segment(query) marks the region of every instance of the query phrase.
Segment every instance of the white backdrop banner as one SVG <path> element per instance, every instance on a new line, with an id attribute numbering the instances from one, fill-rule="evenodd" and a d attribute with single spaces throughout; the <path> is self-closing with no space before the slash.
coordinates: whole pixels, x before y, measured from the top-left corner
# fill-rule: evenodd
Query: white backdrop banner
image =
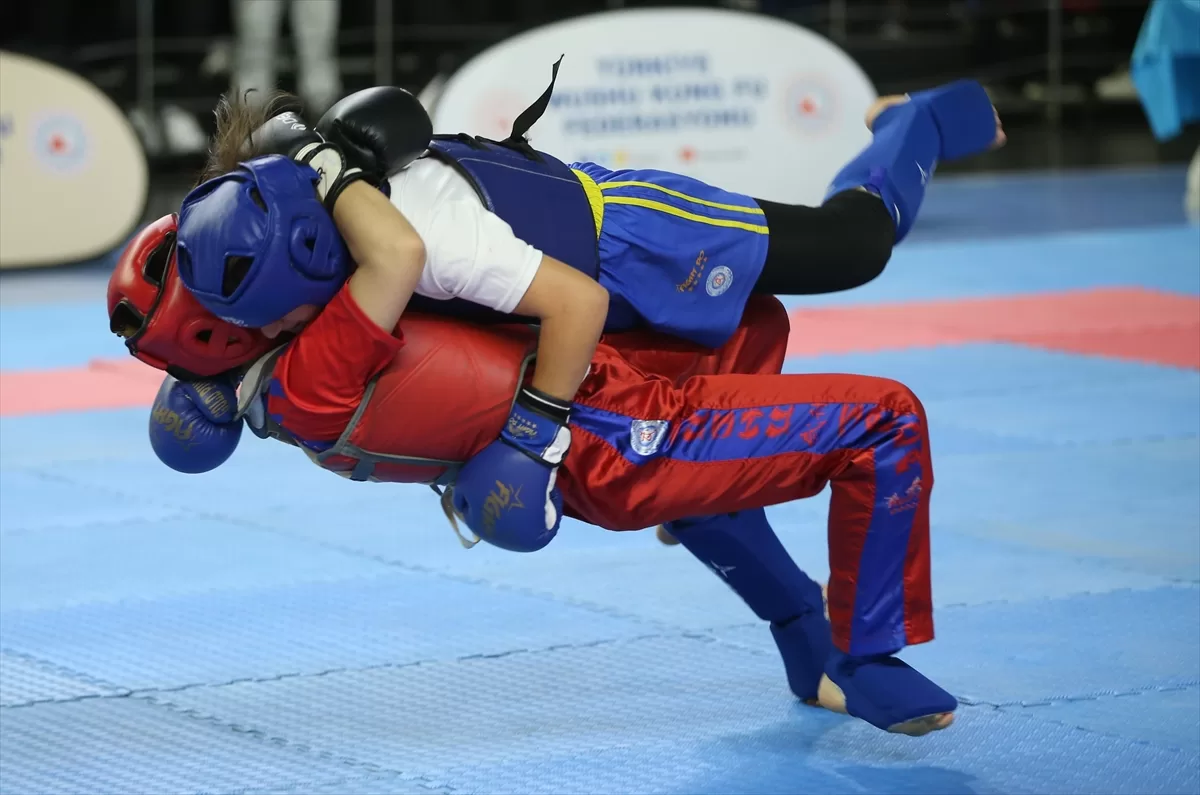
<path id="1" fill-rule="evenodd" d="M 550 108 L 529 134 L 533 146 L 566 161 L 589 160 L 611 168 L 653 168 L 686 174 L 725 188 L 768 200 L 818 204 L 834 174 L 871 140 L 862 118 L 877 92 L 863 71 L 844 51 L 820 35 L 778 19 L 733 11 L 698 9 L 639 9 L 600 13 L 551 24 L 508 39 L 476 56 L 449 79 L 435 106 L 434 121 L 436 133 L 467 133 L 500 140 L 508 134 L 514 118 L 540 95 L 548 83 L 553 62 L 565 54 Z"/>
<path id="2" fill-rule="evenodd" d="M 117 106 L 97 88 L 80 77 L 42 61 L 0 51 L 0 268 L 50 266 L 88 259 L 105 254 L 125 241 L 144 212 L 148 188 L 148 165 L 138 137 Z"/>

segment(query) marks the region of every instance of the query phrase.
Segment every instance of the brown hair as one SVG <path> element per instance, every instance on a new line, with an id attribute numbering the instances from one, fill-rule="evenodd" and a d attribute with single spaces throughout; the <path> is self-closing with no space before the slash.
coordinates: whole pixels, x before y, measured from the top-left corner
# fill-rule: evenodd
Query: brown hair
<path id="1" fill-rule="evenodd" d="M 198 183 L 234 171 L 239 163 L 257 154 L 252 136 L 267 120 L 288 110 L 299 111 L 302 103 L 296 96 L 280 91 L 269 92 L 264 101 L 249 102 L 250 90 L 241 95 L 222 95 L 214 112 L 216 119 L 216 131 L 211 141 L 204 166 L 199 176 Z"/>

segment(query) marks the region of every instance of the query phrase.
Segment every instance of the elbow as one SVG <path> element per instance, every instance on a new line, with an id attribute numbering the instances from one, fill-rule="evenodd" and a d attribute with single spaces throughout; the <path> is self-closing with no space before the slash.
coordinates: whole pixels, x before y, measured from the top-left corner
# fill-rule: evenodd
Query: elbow
<path id="1" fill-rule="evenodd" d="M 415 236 L 404 236 L 395 239 L 380 241 L 370 246 L 355 246 L 351 240 L 346 241 L 351 257 L 359 269 L 366 267 L 378 271 L 392 273 L 410 273 L 423 271 L 426 260 L 426 250 L 422 240 Z"/>
<path id="2" fill-rule="evenodd" d="M 372 259 L 374 264 L 383 269 L 394 272 L 410 274 L 414 272 L 418 274 L 423 270 L 426 260 L 426 251 L 423 241 L 416 237 L 401 239 L 375 253 Z"/>
<path id="3" fill-rule="evenodd" d="M 397 256 L 398 260 L 415 267 L 423 268 L 426 261 L 427 252 L 423 240 L 419 237 L 414 235 L 409 238 L 399 242 Z"/>
<path id="4" fill-rule="evenodd" d="M 855 192 L 847 195 L 848 202 L 835 209 L 841 214 L 831 219 L 830 228 L 840 228 L 839 238 L 843 241 L 840 270 L 846 283 L 841 289 L 853 289 L 865 285 L 879 277 L 884 271 L 891 258 L 895 242 L 896 229 L 893 219 L 882 201 L 870 194 Z"/>

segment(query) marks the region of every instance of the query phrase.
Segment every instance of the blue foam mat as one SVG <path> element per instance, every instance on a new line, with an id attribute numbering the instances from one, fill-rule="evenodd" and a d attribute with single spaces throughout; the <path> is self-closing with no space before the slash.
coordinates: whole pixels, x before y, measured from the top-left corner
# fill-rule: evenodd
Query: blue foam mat
<path id="1" fill-rule="evenodd" d="M 1105 792 L 1174 791 L 1171 787 L 1196 782 L 1195 756 L 983 707 L 964 708 L 954 731 L 919 742 L 887 736 L 858 722 L 794 703 L 783 690 L 781 669 L 775 660 L 730 647 L 696 646 L 701 640 L 665 637 L 503 658 L 486 663 L 489 677 L 499 676 L 505 687 L 471 687 L 465 712 L 461 682 L 478 682 L 484 662 L 470 661 L 401 669 L 330 674 L 325 683 L 309 678 L 185 691 L 155 697 L 165 703 L 269 736 L 285 731 L 300 743 L 330 749 L 335 756 L 363 757 L 471 792 L 577 792 L 592 791 L 690 792 L 873 791 L 1087 792 L 1103 782 Z M 988 739 L 998 732 L 1022 739 L 1001 748 Z M 570 722 L 546 722 L 543 717 L 549 710 L 573 716 Z M 323 714 L 320 724 L 300 722 L 309 709 Z M 1030 766 L 1039 771 L 1036 784 L 1026 778 Z M 701 647 L 706 665 L 693 664 Z M 1144 770 L 1151 764 L 1158 769 L 1148 780 Z"/>
<path id="2" fill-rule="evenodd" d="M 1194 295 L 1200 292 L 1200 271 L 1194 266 L 1200 256 L 1200 239 L 1194 226 L 1181 225 L 1136 231 L 1123 230 L 1039 237 L 1016 237 L 990 241 L 985 247 L 972 242 L 904 243 L 896 249 L 884 273 L 873 282 L 849 292 L 788 299 L 785 306 L 818 306 L 1008 295 L 1105 287 L 1142 287 Z"/>
<path id="3" fill-rule="evenodd" d="M 1163 438 L 1200 437 L 1200 372 L 1180 372 L 1176 380 L 1151 383 L 1134 382 L 1106 387 L 1102 398 L 1098 399 L 1095 390 L 1084 387 L 1063 388 L 1039 396 L 1036 407 L 1008 396 L 971 396 L 948 400 L 923 401 L 927 411 L 945 426 L 956 426 L 1019 438 L 1037 439 L 1060 443 L 1124 442 Z"/>
<path id="4" fill-rule="evenodd" d="M 866 374 L 898 380 L 906 385 L 923 401 L 978 396 L 1010 396 L 1024 405 L 1040 403 L 1041 396 L 1059 390 L 1084 387 L 1106 394 L 1110 387 L 1134 383 L 1177 387 L 1195 378 L 1195 372 L 1157 364 L 1074 354 L 1002 343 L 973 343 L 877 352 L 792 357 L 785 362 L 784 372 L 795 373 L 841 372 Z"/>
<path id="5" fill-rule="evenodd" d="M 5 752 L 0 753 L 0 789 L 14 795 L 125 795 L 132 793 L 231 792 L 289 782 L 337 781 L 372 775 L 378 768 L 337 759 L 327 754 L 279 743 L 155 705 L 146 700 L 122 698 L 7 709 L 0 716 L 0 738 Z M 399 794 L 428 791 L 414 785 L 393 790 Z"/>
<path id="6" fill-rule="evenodd" d="M 17 605 L 23 610 L 51 609 L 77 604 L 120 601 L 129 599 L 148 600 L 184 594 L 223 590 L 256 590 L 281 585 L 379 575 L 391 571 L 385 564 L 234 522 L 185 516 L 167 519 L 131 520 L 103 526 L 57 528 L 5 533 L 0 558 L 0 614 Z M 55 577 L 44 577 L 44 571 L 55 571 Z M 97 567 L 97 559 L 107 563 Z"/>
<path id="7" fill-rule="evenodd" d="M 1182 196 L 1186 169 L 1182 165 L 1172 164 L 1159 167 L 1038 173 L 1034 172 L 978 175 L 938 175 L 931 185 L 919 219 L 908 240 L 961 240 L 974 242 L 1040 234 L 1153 227 L 1184 220 Z"/>
<path id="8" fill-rule="evenodd" d="M 27 706 L 35 703 L 57 701 L 70 701 L 129 692 L 124 690 L 30 657 L 0 650 L 0 707 Z"/>
<path id="9" fill-rule="evenodd" d="M 1022 706 L 1023 712 L 1032 717 L 1086 730 L 1153 744 L 1165 748 L 1176 748 L 1185 756 L 1200 757 L 1200 686 L 1180 686 L 1170 688 L 1146 690 L 1105 697 Z"/>
<path id="10" fill-rule="evenodd" d="M 1200 589 L 1192 586 L 1076 595 L 1050 601 L 998 602 L 941 608 L 935 611 L 936 640 L 905 650 L 901 656 L 951 692 L 970 703 L 1001 706 L 1069 701 L 1128 693 L 1200 686 Z M 769 658 L 776 656 L 769 634 L 760 626 L 749 626 L 713 630 L 712 637 Z"/>
<path id="11" fill-rule="evenodd" d="M 458 581 L 417 573 L 396 572 L 373 578 L 299 584 L 249 592 L 227 591 L 124 603 L 93 603 L 63 610 L 9 611 L 3 614 L 4 646 L 132 690 L 168 688 L 368 666 L 411 665 L 431 660 L 518 652 L 566 643 L 587 642 L 639 635 L 649 630 L 632 620 L 578 608 L 541 597 L 493 587 L 483 582 Z"/>
<path id="12" fill-rule="evenodd" d="M 353 484 L 320 471 L 294 449 L 246 437 L 231 462 L 207 477 L 180 476 L 160 466 L 147 446 L 145 409 L 0 418 L 0 795 L 34 793 L 714 793 L 1200 793 L 1200 608 L 1200 380 L 1193 371 L 1001 344 L 794 359 L 788 369 L 863 372 L 896 378 L 912 386 L 929 408 L 936 469 L 933 540 L 938 640 L 905 656 L 965 699 L 952 730 L 920 739 L 889 736 L 855 720 L 794 703 L 767 628 L 683 549 L 662 547 L 651 532 L 614 534 L 569 521 L 547 551 L 528 556 L 458 547 L 432 494 L 419 487 Z M 1164 174 L 935 183 L 924 220 L 878 281 L 849 294 L 798 300 L 811 305 L 1012 294 L 1106 286 L 1137 286 L 1200 295 L 1200 235 L 1174 222 L 1179 196 L 1162 193 L 1176 176 Z M 0 309 L 0 368 L 79 366 L 94 356 L 124 356 L 95 303 Z M 825 576 L 826 495 L 768 511 L 789 551 L 817 577 Z"/>
<path id="13" fill-rule="evenodd" d="M 164 520 L 181 514 L 177 508 L 143 499 L 120 500 L 120 493 L 92 487 L 48 473 L 31 470 L 2 469 L 0 473 L 0 490 L 5 496 L 0 508 L 0 533 L 5 534 L 51 527 L 81 527 L 95 524 L 99 515 L 105 523 L 119 523 L 134 520 Z"/>

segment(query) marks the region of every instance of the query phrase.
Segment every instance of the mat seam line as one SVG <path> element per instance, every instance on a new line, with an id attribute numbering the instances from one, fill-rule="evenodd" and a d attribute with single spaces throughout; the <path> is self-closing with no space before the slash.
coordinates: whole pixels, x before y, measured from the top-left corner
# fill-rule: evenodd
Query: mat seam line
<path id="1" fill-rule="evenodd" d="M 1024 711 L 1024 707 L 1036 705 L 1000 706 L 987 704 L 971 705 L 972 706 L 986 706 L 998 712 L 1028 720 L 1056 725 L 1091 735 L 1120 740 L 1124 742 L 1165 752 L 1197 758 L 1195 752 L 1171 745 L 1164 744 L 1154 741 L 1087 727 L 1071 722 L 1060 720 L 1030 711 Z M 1191 689 L 1195 684 L 1187 687 L 1170 687 L 1162 688 L 1163 692 Z M 1116 694 L 1120 696 L 1140 695 L 1154 690 L 1144 690 L 1134 693 Z"/>
<path id="2" fill-rule="evenodd" d="M 431 576 L 457 583 L 481 586 L 511 593 L 515 593 L 577 607 L 588 611 L 661 629 L 679 629 L 672 625 L 605 606 L 548 596 L 532 589 L 500 583 L 395 560 L 375 553 L 323 540 L 314 539 L 277 527 L 261 524 L 245 518 L 201 509 L 180 509 L 160 503 L 152 503 L 168 508 L 187 511 L 183 516 L 213 520 L 308 544 L 384 565 L 394 569 Z M 136 497 L 107 486 L 82 483 L 55 473 L 39 469 L 24 470 L 44 479 L 74 486 L 83 486 L 121 498 L 128 499 Z"/>
<path id="3" fill-rule="evenodd" d="M 158 699 L 153 695 L 133 695 L 132 699 L 142 701 L 189 720 L 208 724 L 231 731 L 237 735 L 250 737 L 256 741 L 287 749 L 307 757 L 313 757 L 355 769 L 362 769 L 371 774 L 388 774 L 410 783 L 417 783 L 432 790 L 454 793 L 454 789 L 448 784 L 440 784 L 424 775 L 408 773 L 355 758 L 320 749 L 306 743 L 293 741 L 269 732 L 245 726 L 238 723 L 222 719 L 210 713 L 192 708 L 184 708 L 170 701 Z"/>
<path id="4" fill-rule="evenodd" d="M 389 782 L 398 780 L 430 789 L 431 794 L 453 795 L 454 789 L 449 785 L 431 788 L 423 781 L 410 780 L 391 774 L 366 774 L 358 776 L 349 776 L 331 780 L 327 779 L 296 781 L 292 780 L 277 786 L 244 788 L 222 791 L 222 795 L 245 795 L 258 792 L 292 792 L 310 790 L 316 787 L 330 787 L 366 781 L 382 781 Z M 346 790 L 347 794 L 353 790 Z"/>
<path id="5" fill-rule="evenodd" d="M 704 640 L 702 637 L 677 633 L 658 632 L 632 636 L 563 644 L 554 644 L 538 648 L 512 649 L 495 652 L 466 654 L 448 658 L 378 663 L 362 666 L 347 665 L 307 672 L 287 672 L 266 676 L 242 677 L 215 682 L 193 682 L 165 687 L 131 688 L 105 683 L 105 687 L 118 692 L 99 694 L 85 694 L 68 698 L 34 700 L 0 706 L 0 711 L 26 709 L 42 704 L 66 704 L 92 700 L 129 698 L 150 699 L 159 695 L 206 689 L 218 689 L 244 684 L 265 684 L 296 679 L 314 679 L 332 675 L 364 673 L 383 670 L 396 670 L 435 665 L 450 665 L 478 660 L 489 660 L 525 654 L 536 655 L 677 637 Z M 58 668 L 59 672 L 78 679 L 86 675 L 25 654 L 30 661 Z"/>
<path id="6" fill-rule="evenodd" d="M 38 699 L 0 706 L 0 710 L 24 709 L 46 703 L 65 704 L 91 700 L 131 698 L 154 700 L 158 695 L 205 689 L 217 689 L 243 684 L 261 684 L 298 679 L 314 679 L 332 675 L 403 669 L 433 665 L 450 665 L 477 660 L 497 659 L 524 654 L 536 655 L 606 646 L 632 644 L 652 640 L 678 638 L 710 643 L 761 657 L 777 657 L 777 652 L 722 637 L 714 633 L 759 627 L 765 622 L 747 622 L 704 629 L 649 633 L 632 636 L 483 653 L 466 654 L 448 658 L 380 663 L 363 666 L 348 665 L 307 672 L 287 672 L 266 676 L 242 677 L 215 682 L 194 682 L 166 687 L 128 688 L 9 647 L 0 647 L 0 652 L 17 658 L 47 672 L 73 679 L 83 684 L 105 688 L 115 692 L 79 695 L 67 698 Z M 1127 689 L 1093 691 L 1079 695 L 1054 696 L 1033 701 L 996 701 L 964 695 L 958 697 L 964 704 L 1002 709 L 1020 709 L 1131 696 L 1159 692 L 1174 692 L 1200 688 L 1200 679 L 1188 679 L 1171 684 L 1145 686 Z"/>
<path id="7" fill-rule="evenodd" d="M 447 571 L 399 560 L 366 550 L 340 544 L 331 541 L 314 539 L 280 528 L 265 526 L 240 517 L 231 517 L 221 514 L 206 514 L 207 518 L 216 518 L 233 523 L 253 527 L 263 532 L 273 533 L 290 540 L 300 540 L 320 547 L 384 565 L 395 570 L 435 577 L 443 580 L 462 584 L 480 586 L 504 592 L 518 594 L 586 610 L 590 612 L 632 622 L 660 630 L 680 630 L 684 628 L 669 623 L 625 612 L 620 609 L 583 600 L 567 599 L 533 588 L 492 581 L 479 577 Z"/>
<path id="8" fill-rule="evenodd" d="M 958 696 L 961 702 L 975 706 L 987 706 L 1004 710 L 1018 710 L 1082 702 L 1088 702 L 1158 693 L 1180 692 L 1200 688 L 1200 679 L 1186 679 L 1179 682 L 1163 685 L 1147 685 L 1124 689 L 1093 691 L 1082 695 L 1072 696 L 1056 696 L 1034 701 L 992 701 L 964 696 Z"/>
<path id="9" fill-rule="evenodd" d="M 0 654 L 16 658 L 46 673 L 52 674 L 73 680 L 78 683 L 117 691 L 110 694 L 87 694 L 69 699 L 62 699 L 56 701 L 72 701 L 78 699 L 88 699 L 100 697 L 122 697 L 131 693 L 129 689 L 103 679 L 8 646 L 0 646 Z M 0 709 L 6 709 L 16 705 L 0 705 Z"/>
<path id="10" fill-rule="evenodd" d="M 312 756 L 356 768 L 362 768 L 374 774 L 385 773 L 411 783 L 417 783 L 434 791 L 453 794 L 454 789 L 447 784 L 441 785 L 426 777 L 392 769 L 314 749 L 304 744 L 290 741 L 285 738 L 276 738 L 257 730 L 244 730 L 239 726 L 202 713 L 197 710 L 183 709 L 170 702 L 155 698 L 158 692 L 176 692 L 184 688 L 167 690 L 145 689 L 130 689 L 15 649 L 0 646 L 0 653 L 17 658 L 41 670 L 93 686 L 103 687 L 115 691 L 110 693 L 86 694 L 65 699 L 47 699 L 0 706 L 0 711 L 27 709 L 44 703 L 67 704 L 98 700 L 135 700 L 144 702 L 190 720 L 197 720 L 231 730 L 237 734 L 248 735 L 259 741 L 284 746 L 305 756 Z"/>

